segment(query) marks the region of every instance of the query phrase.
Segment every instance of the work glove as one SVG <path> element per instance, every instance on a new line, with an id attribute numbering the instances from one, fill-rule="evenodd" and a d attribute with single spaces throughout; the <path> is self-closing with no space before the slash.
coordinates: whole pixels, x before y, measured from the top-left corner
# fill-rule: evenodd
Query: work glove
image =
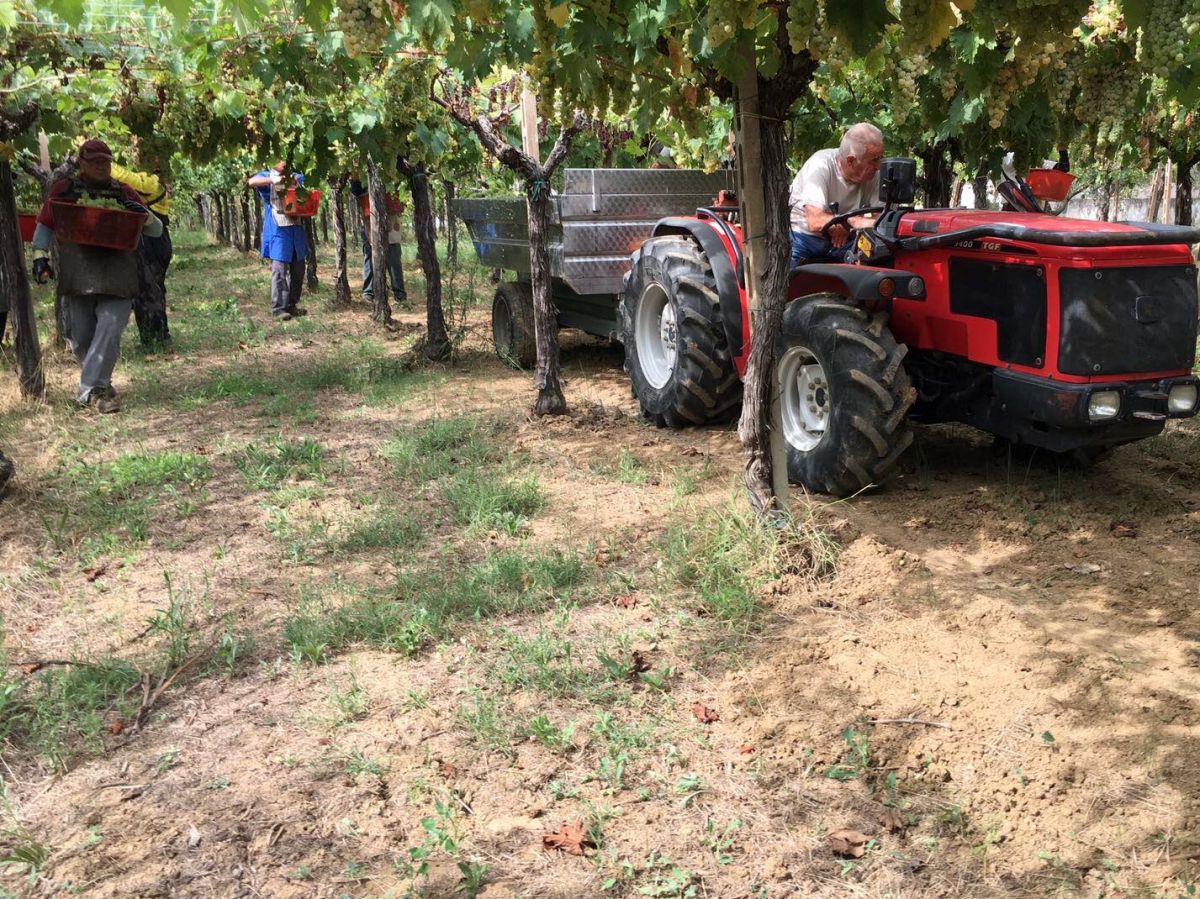
<path id="1" fill-rule="evenodd" d="M 34 258 L 32 265 L 32 271 L 35 282 L 39 284 L 44 284 L 54 277 L 53 269 L 48 258 Z"/>

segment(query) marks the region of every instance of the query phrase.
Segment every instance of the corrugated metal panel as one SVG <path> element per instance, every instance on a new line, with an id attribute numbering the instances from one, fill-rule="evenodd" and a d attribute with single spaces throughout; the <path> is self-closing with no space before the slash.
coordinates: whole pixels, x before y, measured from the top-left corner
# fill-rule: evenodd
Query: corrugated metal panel
<path id="1" fill-rule="evenodd" d="M 548 231 L 552 275 L 580 294 L 619 294 L 624 274 L 630 269 L 630 254 L 648 238 L 655 222 L 664 216 L 693 214 L 697 207 L 712 204 L 719 190 L 734 188 L 733 172 L 706 173 L 694 170 L 568 169 L 564 174 L 564 192 L 552 199 L 552 219 Z M 527 274 L 529 272 L 527 208 L 523 197 L 455 200 L 455 211 L 467 224 L 482 263 Z"/>
<path id="2" fill-rule="evenodd" d="M 649 237 L 657 219 L 638 221 L 602 222 L 565 222 L 562 227 L 562 244 L 564 255 L 571 257 L 578 255 L 586 256 L 618 253 L 629 255 Z"/>
<path id="3" fill-rule="evenodd" d="M 604 196 L 619 194 L 653 195 L 658 194 L 708 194 L 710 203 L 720 189 L 734 189 L 734 172 L 726 170 L 710 173 L 697 170 L 677 169 L 567 169 L 564 173 L 563 195 L 582 194 Z"/>

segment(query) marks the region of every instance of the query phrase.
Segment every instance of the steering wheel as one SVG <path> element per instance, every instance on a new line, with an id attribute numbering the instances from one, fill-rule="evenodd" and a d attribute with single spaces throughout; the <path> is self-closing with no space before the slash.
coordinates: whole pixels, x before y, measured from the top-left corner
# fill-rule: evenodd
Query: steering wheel
<path id="1" fill-rule="evenodd" d="M 832 241 L 830 233 L 833 228 L 840 225 L 846 227 L 848 231 L 852 232 L 857 229 L 850 228 L 848 224 L 850 219 L 862 215 L 869 213 L 875 213 L 883 211 L 885 207 L 878 206 L 861 207 L 844 213 L 836 215 L 832 218 L 822 227 L 821 232 L 822 236 L 826 239 Z"/>

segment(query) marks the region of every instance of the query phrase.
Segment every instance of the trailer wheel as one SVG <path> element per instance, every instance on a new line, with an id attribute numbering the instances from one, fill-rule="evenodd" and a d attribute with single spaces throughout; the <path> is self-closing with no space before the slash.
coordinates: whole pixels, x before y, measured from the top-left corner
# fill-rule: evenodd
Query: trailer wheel
<path id="1" fill-rule="evenodd" d="M 835 295 L 818 295 L 793 302 L 785 311 L 783 331 L 779 340 L 778 378 L 782 395 L 782 428 L 786 440 L 789 479 L 811 491 L 846 496 L 884 482 L 913 438 L 905 417 L 917 395 L 902 365 L 907 348 L 896 343 L 887 326 L 887 313 L 870 314 Z"/>
<path id="2" fill-rule="evenodd" d="M 679 427 L 729 421 L 739 410 L 743 388 L 734 366 L 720 314 L 718 292 L 710 264 L 697 243 L 690 238 L 672 235 L 648 239 L 635 254 L 619 308 L 621 338 L 625 352 L 625 366 L 644 415 L 660 426 Z"/>
<path id="3" fill-rule="evenodd" d="M 494 295 L 492 311 L 492 329 L 494 346 L 498 357 L 515 368 L 526 369 L 535 366 L 537 357 L 533 302 L 531 285 L 525 282 L 502 282 Z"/>

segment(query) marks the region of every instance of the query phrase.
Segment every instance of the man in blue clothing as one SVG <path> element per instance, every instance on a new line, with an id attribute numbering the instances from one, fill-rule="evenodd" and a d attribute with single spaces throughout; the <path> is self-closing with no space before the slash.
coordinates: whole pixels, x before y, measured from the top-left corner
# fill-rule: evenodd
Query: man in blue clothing
<path id="1" fill-rule="evenodd" d="M 303 184 L 303 174 L 293 173 L 290 177 L 283 174 L 286 164 L 281 160 L 271 169 L 260 172 L 248 178 L 248 184 L 255 188 L 264 205 L 261 245 L 261 256 L 271 260 L 272 280 L 271 297 L 272 301 L 271 314 L 285 321 L 308 313 L 298 306 L 304 275 L 304 262 L 308 251 L 303 224 L 300 218 L 286 215 L 282 211 L 283 198 L 290 186 Z"/>

